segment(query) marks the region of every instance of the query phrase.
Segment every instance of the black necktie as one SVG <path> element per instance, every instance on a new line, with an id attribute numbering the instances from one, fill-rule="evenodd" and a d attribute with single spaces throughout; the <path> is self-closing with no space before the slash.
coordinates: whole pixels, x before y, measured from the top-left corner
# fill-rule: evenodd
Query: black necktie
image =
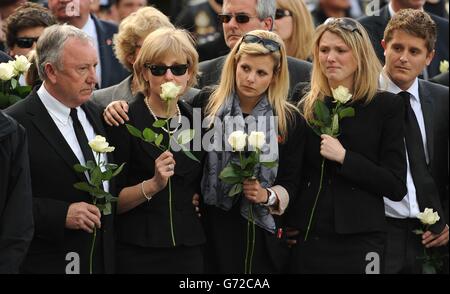
<path id="1" fill-rule="evenodd" d="M 73 123 L 74 130 L 79 144 L 85 160 L 86 162 L 90 160 L 95 162 L 94 156 L 92 151 L 88 143 L 88 140 L 84 130 L 78 118 L 77 114 L 77 110 L 76 108 L 72 108 L 70 112 L 70 115 L 72 119 Z"/>
<path id="2" fill-rule="evenodd" d="M 422 209 L 426 207 L 430 207 L 430 197 L 438 197 L 438 192 L 433 178 L 430 173 L 426 160 L 424 147 L 422 137 L 417 119 L 410 103 L 410 94 L 407 92 L 400 92 L 399 95 L 404 99 L 405 105 L 405 139 L 411 173 L 416 191 L 416 195 L 419 205 Z"/>

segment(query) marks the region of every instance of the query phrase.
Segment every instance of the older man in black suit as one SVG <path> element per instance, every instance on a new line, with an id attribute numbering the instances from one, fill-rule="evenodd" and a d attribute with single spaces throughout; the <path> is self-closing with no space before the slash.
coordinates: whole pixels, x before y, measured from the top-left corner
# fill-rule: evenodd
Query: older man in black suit
<path id="1" fill-rule="evenodd" d="M 258 29 L 267 30 L 272 30 L 276 6 L 276 0 L 223 0 L 222 12 L 219 16 L 223 24 L 223 29 L 225 41 L 229 48 L 233 48 L 234 46 L 244 34 L 250 31 Z M 204 61 L 200 63 L 200 74 L 198 86 L 200 88 L 211 85 L 217 84 L 220 78 L 223 65 L 227 56 L 222 56 L 215 59 Z M 307 62 L 293 58 L 288 57 L 288 62 L 290 85 L 291 90 L 298 82 L 310 81 L 311 64 Z"/>
<path id="2" fill-rule="evenodd" d="M 359 19 L 360 23 L 365 27 L 370 36 L 375 50 L 381 62 L 384 63 L 385 60 L 383 47 L 381 45 L 381 40 L 383 39 L 384 31 L 388 23 L 392 16 L 402 9 L 414 9 L 423 10 L 423 5 L 425 4 L 425 0 L 391 0 L 389 4 L 385 5 L 383 8 L 376 12 L 371 16 L 367 16 Z M 430 14 L 437 27 L 437 34 L 438 38 L 435 47 L 435 56 L 424 72 L 423 78 L 428 79 L 440 73 L 439 69 L 440 61 L 449 60 L 449 21 L 436 15 Z"/>
<path id="3" fill-rule="evenodd" d="M 424 248 L 442 247 L 448 244 L 449 238 L 448 215 L 449 193 L 448 187 L 449 109 L 448 88 L 416 78 L 432 60 L 434 53 L 434 46 L 436 39 L 436 25 L 428 14 L 419 10 L 407 9 L 399 12 L 391 19 L 386 28 L 382 45 L 387 59 L 384 68 L 387 78 L 380 77 L 380 86 L 384 89 L 404 97 L 406 107 L 405 128 L 405 139 L 407 154 L 407 184 L 408 192 L 401 202 L 393 202 L 385 197 L 385 211 L 388 223 L 387 230 L 387 243 L 385 251 L 385 273 L 422 273 L 421 259 L 417 258 L 423 255 Z M 431 208 L 439 214 L 440 220 L 428 227 L 422 235 L 415 236 L 412 231 L 421 227 L 417 214 L 426 208 Z"/>
<path id="4" fill-rule="evenodd" d="M 25 127 L 29 142 L 29 151 L 33 196 L 33 210 L 35 225 L 35 235 L 22 268 L 23 273 L 88 273 L 91 243 L 93 239 L 92 233 L 95 226 L 97 233 L 93 266 L 93 273 L 112 273 L 114 269 L 113 215 L 102 216 L 98 208 L 92 204 L 90 195 L 74 188 L 74 183 L 88 180 L 84 174 L 75 172 L 73 166 L 78 163 L 84 164 L 89 160 L 95 160 L 92 151 L 86 143 L 98 135 L 105 135 L 100 118 L 100 111 L 89 100 L 96 83 L 95 67 L 98 59 L 94 45 L 86 33 L 70 25 L 54 25 L 45 29 L 38 42 L 36 49 L 39 75 L 44 84 L 37 90 L 33 92 L 25 99 L 5 111 Z M 111 191 L 110 183 L 104 182 L 104 188 Z M 109 160 L 102 154 L 101 161 Z"/>
<path id="5" fill-rule="evenodd" d="M 96 70 L 99 88 L 105 88 L 117 84 L 127 77 L 129 73 L 119 62 L 115 56 L 112 47 L 113 35 L 117 33 L 117 27 L 115 24 L 97 19 L 95 16 L 90 14 L 90 0 L 69 1 L 67 0 L 48 0 L 48 7 L 56 17 L 60 23 L 68 23 L 84 31 L 92 38 L 99 57 L 99 63 Z"/>

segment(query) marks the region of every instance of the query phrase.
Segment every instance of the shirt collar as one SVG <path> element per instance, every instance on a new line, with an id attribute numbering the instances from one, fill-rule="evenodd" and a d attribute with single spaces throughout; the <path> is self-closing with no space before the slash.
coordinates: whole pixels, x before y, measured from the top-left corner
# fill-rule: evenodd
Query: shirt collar
<path id="1" fill-rule="evenodd" d="M 50 113 L 58 120 L 62 123 L 62 124 L 67 125 L 69 121 L 70 113 L 71 108 L 70 108 L 66 106 L 49 93 L 45 86 L 45 81 L 41 86 L 37 92 L 38 96 L 39 97 L 49 113 Z M 79 108 L 78 106 L 77 109 Z"/>
<path id="2" fill-rule="evenodd" d="M 403 90 L 398 87 L 388 76 L 383 70 L 384 74 L 380 74 L 379 82 L 380 88 L 381 89 L 392 93 L 397 94 L 403 91 Z M 406 91 L 407 92 L 413 97 L 413 99 L 419 102 L 419 87 L 418 78 L 415 78 L 415 79 L 413 83 Z"/>
<path id="3" fill-rule="evenodd" d="M 94 39 L 98 36 L 97 35 L 95 24 L 91 16 L 90 15 L 86 23 L 83 27 L 82 30 L 86 33 L 92 38 Z"/>

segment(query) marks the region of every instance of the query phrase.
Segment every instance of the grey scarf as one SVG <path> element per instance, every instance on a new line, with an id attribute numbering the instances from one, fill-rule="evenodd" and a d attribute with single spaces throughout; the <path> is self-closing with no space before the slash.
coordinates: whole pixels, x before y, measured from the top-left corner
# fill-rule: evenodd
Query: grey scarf
<path id="1" fill-rule="evenodd" d="M 257 225 L 270 232 L 274 233 L 276 228 L 274 219 L 266 207 L 256 204 L 250 203 L 246 198 L 239 195 L 232 197 L 227 195 L 233 185 L 222 182 L 218 177 L 220 173 L 230 161 L 235 162 L 239 162 L 239 156 L 237 152 L 232 152 L 227 140 L 230 134 L 234 131 L 241 130 L 248 134 L 252 131 L 260 131 L 265 133 L 266 139 L 266 144 L 262 150 L 261 157 L 261 161 L 278 161 L 278 142 L 277 121 L 274 116 L 272 108 L 269 103 L 266 95 L 262 96 L 250 115 L 244 119 L 240 106 L 239 99 L 236 95 L 229 96 L 217 113 L 212 131 L 215 132 L 210 141 L 212 150 L 207 153 L 201 186 L 204 202 L 209 205 L 213 205 L 226 211 L 230 210 L 235 203 L 240 201 L 240 212 L 243 217 L 248 219 L 250 205 L 253 205 L 253 217 Z M 255 174 L 263 188 L 272 187 L 276 178 L 278 167 L 267 168 L 258 164 L 255 169 Z"/>

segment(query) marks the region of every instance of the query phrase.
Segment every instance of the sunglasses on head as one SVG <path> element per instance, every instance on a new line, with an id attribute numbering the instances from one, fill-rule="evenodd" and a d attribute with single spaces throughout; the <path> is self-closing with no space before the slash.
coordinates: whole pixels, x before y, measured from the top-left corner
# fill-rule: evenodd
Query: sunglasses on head
<path id="1" fill-rule="evenodd" d="M 275 15 L 275 19 L 281 19 L 285 17 L 286 16 L 290 16 L 292 15 L 290 11 L 289 10 L 281 9 L 276 9 Z"/>
<path id="2" fill-rule="evenodd" d="M 21 48 L 30 48 L 32 47 L 34 43 L 38 41 L 38 37 L 19 37 L 21 38 L 17 38 L 15 42 L 18 47 Z"/>
<path id="3" fill-rule="evenodd" d="M 170 69 L 171 73 L 176 76 L 180 76 L 185 74 L 188 68 L 188 64 L 178 64 L 169 66 L 163 65 L 161 65 L 145 64 L 145 67 L 149 69 L 153 76 L 161 76 L 165 75 L 168 69 Z"/>
<path id="4" fill-rule="evenodd" d="M 354 20 L 353 19 L 344 17 L 345 18 L 338 18 L 330 17 L 323 23 L 326 25 L 336 25 L 343 29 L 344 29 L 351 32 L 356 32 L 362 36 L 362 34 L 358 27 L 357 26 L 357 22 Z"/>
<path id="5" fill-rule="evenodd" d="M 219 21 L 223 23 L 227 23 L 230 22 L 233 17 L 235 18 L 236 22 L 241 24 L 243 23 L 247 23 L 249 22 L 251 18 L 257 18 L 254 16 L 250 16 L 246 14 L 242 13 L 237 13 L 239 14 L 220 14 L 218 15 Z"/>
<path id="6" fill-rule="evenodd" d="M 275 52 L 280 50 L 280 45 L 279 43 L 275 41 L 270 39 L 266 39 L 253 35 L 252 35 L 249 34 L 244 36 L 242 41 L 245 43 L 256 43 L 261 44 L 267 49 L 272 52 Z"/>

